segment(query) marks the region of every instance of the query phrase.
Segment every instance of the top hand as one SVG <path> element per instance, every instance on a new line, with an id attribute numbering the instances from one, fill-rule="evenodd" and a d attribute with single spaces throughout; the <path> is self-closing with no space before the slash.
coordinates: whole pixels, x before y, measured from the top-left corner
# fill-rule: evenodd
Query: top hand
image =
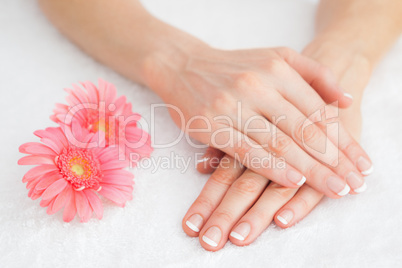
<path id="1" fill-rule="evenodd" d="M 332 198 L 338 198 L 351 191 L 346 180 L 359 180 L 349 185 L 360 185 L 363 179 L 360 173 L 364 173 L 368 167 L 358 163 L 371 163 L 368 157 L 359 145 L 347 132 L 337 120 L 337 108 L 326 105 L 317 92 L 328 92 L 324 96 L 327 102 L 338 100 L 341 107 L 350 104 L 351 100 L 341 94 L 335 83 L 335 79 L 327 69 L 307 58 L 287 48 L 224 51 L 203 47 L 190 52 L 177 51 L 169 57 L 155 56 L 146 78 L 146 83 L 160 95 L 166 103 L 173 105 L 179 109 L 170 109 L 170 113 L 177 125 L 195 139 L 221 150 L 240 161 L 246 166 L 258 174 L 281 185 L 292 188 L 300 187 L 306 179 L 310 186 Z M 327 128 L 324 120 L 331 119 L 338 124 L 339 128 Z M 281 159 L 285 159 L 286 165 L 280 165 Z M 183 126 L 183 119 L 187 124 Z"/>

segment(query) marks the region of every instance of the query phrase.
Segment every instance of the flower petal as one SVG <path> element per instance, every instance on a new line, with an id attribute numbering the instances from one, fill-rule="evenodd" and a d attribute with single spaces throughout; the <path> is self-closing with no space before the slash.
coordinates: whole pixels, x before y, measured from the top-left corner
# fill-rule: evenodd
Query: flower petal
<path id="1" fill-rule="evenodd" d="M 121 169 L 117 169 L 115 170 L 107 170 L 103 172 L 105 178 L 106 177 L 123 177 L 132 181 L 134 177 L 134 174 L 129 171 Z"/>
<path id="2" fill-rule="evenodd" d="M 87 196 L 82 193 L 83 192 L 77 191 L 75 193 L 75 198 L 77 210 L 78 214 L 81 219 L 81 222 L 85 222 L 87 221 L 87 217 L 88 211 L 89 213 L 91 209 L 89 205 L 88 201 L 86 197 Z"/>
<path id="3" fill-rule="evenodd" d="M 59 127 L 49 127 L 51 128 L 46 128 L 46 131 L 50 132 L 57 141 L 61 142 L 62 146 L 62 147 L 66 147 L 70 144 L 69 143 L 67 139 L 63 130 Z"/>
<path id="4" fill-rule="evenodd" d="M 35 200 L 39 198 L 40 196 L 41 198 L 41 194 L 38 194 L 32 193 L 30 197 L 32 200 Z M 30 189 L 33 190 L 35 189 Z"/>
<path id="5" fill-rule="evenodd" d="M 62 191 L 64 190 L 68 183 L 65 179 L 59 179 L 49 186 L 44 192 L 42 196 L 42 199 L 46 200 L 54 197 Z"/>
<path id="6" fill-rule="evenodd" d="M 52 210 L 55 201 L 55 197 L 54 199 L 51 199 L 51 201 L 48 206 L 47 211 L 46 211 L 48 215 L 51 215 L 55 213 L 54 211 L 53 213 L 53 208 Z"/>
<path id="7" fill-rule="evenodd" d="M 131 200 L 132 200 L 133 196 L 132 197 L 133 186 L 121 185 L 115 185 L 114 188 L 121 193 L 124 197 L 126 201 Z"/>
<path id="8" fill-rule="evenodd" d="M 101 101 L 105 101 L 106 105 L 106 106 L 114 101 L 114 100 L 116 96 L 116 90 L 113 84 L 109 83 L 106 81 L 102 79 L 98 79 L 99 99 Z"/>
<path id="9" fill-rule="evenodd" d="M 65 222 L 69 222 L 74 219 L 77 210 L 76 208 L 75 199 L 75 195 L 73 190 L 71 188 L 70 193 L 70 198 L 66 203 L 66 204 L 63 215 L 63 219 Z"/>
<path id="10" fill-rule="evenodd" d="M 122 114 L 122 113 L 124 110 L 124 108 L 126 104 L 126 98 L 123 94 L 123 96 L 121 96 L 117 99 L 114 102 L 114 103 L 116 107 L 116 108 L 113 112 L 114 115 L 118 115 Z"/>
<path id="11" fill-rule="evenodd" d="M 21 153 L 39 155 L 50 155 L 54 157 L 56 154 L 56 152 L 52 149 L 45 145 L 41 143 L 35 142 L 30 142 L 24 144 L 19 147 L 19 150 Z"/>
<path id="12" fill-rule="evenodd" d="M 50 205 L 54 199 L 53 198 L 51 199 L 46 200 L 42 199 L 40 202 L 40 206 L 42 207 L 46 207 Z"/>
<path id="13" fill-rule="evenodd" d="M 71 197 L 69 196 L 72 194 L 71 191 L 71 186 L 67 185 L 64 189 L 55 199 L 55 200 L 52 206 L 52 210 L 51 212 L 52 214 L 58 211 L 68 202 Z"/>
<path id="14" fill-rule="evenodd" d="M 65 88 L 64 90 L 69 94 L 66 97 L 66 99 L 68 103 L 71 107 L 73 107 L 77 105 L 81 104 L 81 103 L 78 97 L 74 94 L 74 90 L 69 88 Z"/>
<path id="15" fill-rule="evenodd" d="M 51 185 L 58 180 L 59 180 L 63 177 L 61 175 L 58 171 L 54 171 L 49 174 L 42 176 L 39 182 L 35 187 L 35 190 L 38 191 L 44 190 L 48 188 Z"/>
<path id="16" fill-rule="evenodd" d="M 94 211 L 97 216 L 98 220 L 102 219 L 103 215 L 103 207 L 100 199 L 96 193 L 95 193 L 91 190 L 86 190 L 88 191 L 84 191 L 85 195 L 86 195 L 90 205 Z"/>
<path id="17" fill-rule="evenodd" d="M 103 149 L 98 152 L 97 157 L 101 163 L 105 163 L 113 159 L 117 159 L 118 157 L 118 150 L 114 148 L 108 147 L 107 147 Z"/>
<path id="18" fill-rule="evenodd" d="M 43 164 L 45 165 L 40 165 L 33 168 L 28 171 L 24 176 L 22 180 L 23 183 L 27 182 L 44 174 L 46 174 L 52 171 L 55 171 L 59 169 L 54 165 Z"/>
<path id="19" fill-rule="evenodd" d="M 101 184 L 118 185 L 133 185 L 134 183 L 132 179 L 132 178 L 123 177 L 113 176 L 104 176 L 102 179 L 102 180 Z"/>
<path id="20" fill-rule="evenodd" d="M 128 161 L 122 160 L 112 160 L 114 161 L 110 161 L 101 165 L 101 169 L 103 170 L 107 170 L 120 169 L 128 167 Z"/>
<path id="21" fill-rule="evenodd" d="M 89 102 L 91 103 L 95 103 L 95 104 L 99 103 L 99 98 L 98 91 L 96 87 L 93 83 L 89 81 L 86 81 L 81 83 L 81 85 L 87 90 Z"/>
<path id="22" fill-rule="evenodd" d="M 50 147 L 56 151 L 54 152 L 60 153 L 61 150 L 67 146 L 68 146 L 68 142 L 63 131 L 62 131 L 60 127 L 54 128 L 56 127 L 50 127 L 43 130 L 38 130 L 34 132 L 35 135 L 41 138 L 41 141 L 46 144 Z M 55 147 L 57 148 L 52 148 Z"/>
<path id="23" fill-rule="evenodd" d="M 28 182 L 26 186 L 27 189 L 35 188 L 36 186 L 40 181 L 42 177 L 43 176 L 39 176 L 29 181 Z"/>
<path id="24" fill-rule="evenodd" d="M 41 138 L 41 142 L 42 142 L 46 145 L 48 146 L 58 154 L 60 154 L 64 147 L 61 147 L 60 144 L 61 143 L 55 142 L 53 140 L 49 138 Z"/>
<path id="25" fill-rule="evenodd" d="M 77 120 L 72 120 L 71 126 L 71 130 L 74 136 L 78 141 L 82 141 L 83 133 L 82 129 L 83 129 L 79 121 Z"/>
<path id="26" fill-rule="evenodd" d="M 54 157 L 47 156 L 43 155 L 30 155 L 28 156 L 22 157 L 22 158 L 18 160 L 18 164 L 21 165 L 32 165 L 49 164 L 53 164 L 54 166 Z"/>
<path id="27" fill-rule="evenodd" d="M 70 94 L 74 94 L 81 104 L 82 103 L 88 103 L 89 101 L 89 100 L 85 91 L 82 90 L 78 85 L 74 84 L 73 85 L 74 90 L 71 91 Z"/>
<path id="28" fill-rule="evenodd" d="M 105 197 L 114 202 L 118 205 L 122 207 L 124 207 L 126 200 L 126 199 L 123 194 L 119 193 L 121 192 L 115 189 L 116 188 L 110 187 L 102 186 L 102 188 L 99 192 L 99 194 L 103 195 Z"/>

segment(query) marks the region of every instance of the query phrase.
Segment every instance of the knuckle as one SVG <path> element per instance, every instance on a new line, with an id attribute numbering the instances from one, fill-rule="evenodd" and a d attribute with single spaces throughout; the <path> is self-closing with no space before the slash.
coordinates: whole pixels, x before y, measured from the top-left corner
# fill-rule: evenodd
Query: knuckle
<path id="1" fill-rule="evenodd" d="M 339 165 L 343 165 L 341 164 L 345 162 L 344 158 L 343 160 L 342 157 L 335 156 L 331 158 L 328 164 L 330 166 L 333 168 L 335 168 L 339 166 Z"/>
<path id="2" fill-rule="evenodd" d="M 267 224 L 268 221 L 268 223 L 272 220 L 272 216 L 269 212 L 269 210 L 259 209 L 255 208 L 251 208 L 249 212 L 248 213 L 253 216 L 252 217 L 257 219 L 256 221 L 257 225 L 259 223 Z"/>
<path id="3" fill-rule="evenodd" d="M 215 211 L 213 216 L 217 218 L 226 222 L 230 222 L 229 223 L 233 221 L 234 217 L 229 211 L 221 209 L 222 210 Z"/>
<path id="4" fill-rule="evenodd" d="M 285 199 L 286 200 L 290 198 L 297 190 L 290 188 L 285 187 L 280 185 L 276 183 L 271 183 L 270 188 L 270 193 L 274 199 L 278 200 L 282 200 L 281 201 Z"/>
<path id="5" fill-rule="evenodd" d="M 302 133 L 304 126 L 305 128 L 306 122 L 307 121 L 304 117 L 300 117 L 296 122 L 294 126 L 293 135 L 294 140 L 300 143 L 302 142 Z"/>
<path id="6" fill-rule="evenodd" d="M 261 79 L 258 73 L 253 71 L 245 71 L 235 75 L 234 80 L 234 88 L 239 89 L 246 89 L 251 87 L 254 88 L 258 88 L 261 84 Z"/>
<path id="7" fill-rule="evenodd" d="M 289 58 L 293 56 L 295 52 L 294 50 L 288 47 L 277 47 L 276 50 L 280 56 L 281 55 L 284 58 Z"/>
<path id="8" fill-rule="evenodd" d="M 212 101 L 212 106 L 213 110 L 218 111 L 222 111 L 222 109 L 234 109 L 235 107 L 235 100 L 234 102 L 232 95 L 228 92 L 224 91 L 220 91 L 216 93 L 215 92 L 213 103 Z M 205 107 L 207 111 L 211 108 L 209 107 Z"/>
<path id="9" fill-rule="evenodd" d="M 320 131 L 318 127 L 306 118 L 303 117 L 296 121 L 295 130 L 293 134 L 296 140 L 302 144 L 314 142 L 319 140 L 320 136 Z"/>
<path id="10" fill-rule="evenodd" d="M 340 144 L 340 150 L 341 150 L 348 153 L 349 154 L 356 152 L 358 152 L 360 150 L 360 146 L 353 140 L 350 141 L 343 145 Z"/>
<path id="11" fill-rule="evenodd" d="M 311 167 L 307 169 L 307 171 L 308 175 L 307 173 L 308 178 L 314 178 L 318 176 L 319 176 L 322 165 L 320 163 L 316 162 L 315 162 L 310 166 Z"/>
<path id="12" fill-rule="evenodd" d="M 210 180 L 216 183 L 221 185 L 228 186 L 232 185 L 233 182 L 235 178 L 235 175 L 228 169 L 221 169 L 217 170 L 211 175 Z"/>
<path id="13" fill-rule="evenodd" d="M 318 103 L 312 103 L 312 107 L 321 107 L 321 108 L 314 110 L 316 111 L 311 112 L 308 118 L 311 122 L 321 122 L 325 121 L 326 117 L 326 113 L 324 105 L 320 102 Z"/>
<path id="14" fill-rule="evenodd" d="M 338 154 L 334 155 L 329 164 L 332 168 L 341 168 L 342 172 L 342 173 L 350 169 L 349 163 L 349 159 L 345 156 L 343 154 L 339 154 L 339 152 L 338 150 L 337 152 Z"/>
<path id="15" fill-rule="evenodd" d="M 306 200 L 306 199 L 300 196 L 295 196 L 293 201 L 298 204 L 298 207 L 304 212 L 302 213 L 307 213 L 305 212 L 309 211 L 309 207 L 310 208 L 309 204 Z"/>
<path id="16" fill-rule="evenodd" d="M 292 143 L 292 139 L 286 135 L 282 133 L 276 133 L 276 134 L 273 138 L 272 144 L 270 148 L 271 151 L 279 155 L 286 155 L 288 152 L 290 148 Z"/>
<path id="17" fill-rule="evenodd" d="M 324 112 L 325 114 L 323 118 L 325 118 L 325 122 L 330 123 L 339 122 L 340 119 L 339 114 L 339 108 L 335 105 L 325 105 L 324 110 Z"/>
<path id="18" fill-rule="evenodd" d="M 245 159 L 251 151 L 253 149 L 249 141 L 245 139 L 241 139 L 236 149 L 236 153 L 240 159 Z"/>
<path id="19" fill-rule="evenodd" d="M 213 211 L 215 207 L 215 205 L 212 201 L 212 200 L 202 195 L 200 195 L 196 200 L 194 203 L 195 208 L 196 207 L 200 207 L 204 208 L 208 211 Z"/>
<path id="20" fill-rule="evenodd" d="M 308 143 L 316 141 L 318 141 L 320 136 L 320 132 L 318 128 L 313 124 L 303 129 L 302 136 L 302 138 L 303 142 Z"/>
<path id="21" fill-rule="evenodd" d="M 289 70 L 289 66 L 288 65 L 283 59 L 279 58 L 273 58 L 275 59 L 271 59 L 267 64 L 267 68 L 270 73 L 278 74 L 283 73 Z"/>
<path id="22" fill-rule="evenodd" d="M 238 193 L 247 195 L 248 194 L 258 192 L 262 187 L 261 182 L 257 179 L 256 175 L 254 176 L 247 176 L 237 181 L 233 184 L 234 190 L 235 191 Z"/>
<path id="23" fill-rule="evenodd" d="M 210 116 L 211 109 L 207 105 L 203 103 L 200 108 L 199 108 L 197 112 L 198 114 L 199 115 L 205 118 L 209 118 Z"/>
<path id="24" fill-rule="evenodd" d="M 327 79 L 329 79 L 333 77 L 334 76 L 333 73 L 329 67 L 328 69 L 328 67 L 321 64 L 319 64 L 318 67 L 318 72 L 320 75 L 321 76 Z"/>

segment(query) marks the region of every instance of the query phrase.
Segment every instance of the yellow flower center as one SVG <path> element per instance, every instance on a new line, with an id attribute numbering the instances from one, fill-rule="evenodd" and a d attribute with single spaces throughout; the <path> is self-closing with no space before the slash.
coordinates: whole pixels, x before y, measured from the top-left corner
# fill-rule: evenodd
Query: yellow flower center
<path id="1" fill-rule="evenodd" d="M 84 168 L 79 164 L 75 164 L 71 167 L 71 171 L 75 173 L 76 175 L 80 176 L 84 174 Z"/>
<path id="2" fill-rule="evenodd" d="M 69 160 L 69 164 L 71 172 L 79 179 L 84 180 L 88 180 L 92 173 L 91 166 L 86 159 L 82 158 L 83 157 L 75 156 L 77 157 L 73 157 Z"/>
<path id="3" fill-rule="evenodd" d="M 100 131 L 104 131 L 102 132 L 106 133 L 108 132 L 108 128 L 106 123 L 104 119 L 100 119 L 97 123 L 93 124 L 93 131 L 95 132 Z"/>
<path id="4" fill-rule="evenodd" d="M 115 142 L 115 126 L 113 125 L 109 126 L 109 122 L 104 119 L 100 119 L 91 125 L 90 130 L 94 132 L 102 131 L 105 135 L 106 141 L 107 143 L 111 141 Z"/>
<path id="5" fill-rule="evenodd" d="M 87 188 L 99 189 L 99 183 L 102 179 L 102 173 L 100 168 L 100 164 L 96 158 L 95 158 L 90 150 L 79 148 L 64 148 L 60 155 L 55 158 L 56 162 L 60 170 L 60 172 L 66 180 L 70 182 L 76 191 L 80 191 Z"/>

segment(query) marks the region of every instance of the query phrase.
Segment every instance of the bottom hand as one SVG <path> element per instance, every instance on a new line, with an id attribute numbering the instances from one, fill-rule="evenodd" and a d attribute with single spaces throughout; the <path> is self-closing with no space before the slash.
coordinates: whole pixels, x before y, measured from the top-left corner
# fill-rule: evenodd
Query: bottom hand
<path id="1" fill-rule="evenodd" d="M 308 214 L 321 199 L 323 195 L 305 184 L 299 189 L 286 188 L 272 182 L 268 183 L 266 179 L 248 169 L 244 170 L 234 159 L 226 155 L 221 160 L 220 164 L 205 185 L 201 193 L 188 211 L 183 220 L 183 229 L 189 236 L 199 236 L 200 242 L 205 249 L 213 251 L 221 249 L 229 238 L 233 244 L 241 246 L 250 244 L 270 225 L 273 219 L 280 227 L 285 228 L 291 226 Z"/>

